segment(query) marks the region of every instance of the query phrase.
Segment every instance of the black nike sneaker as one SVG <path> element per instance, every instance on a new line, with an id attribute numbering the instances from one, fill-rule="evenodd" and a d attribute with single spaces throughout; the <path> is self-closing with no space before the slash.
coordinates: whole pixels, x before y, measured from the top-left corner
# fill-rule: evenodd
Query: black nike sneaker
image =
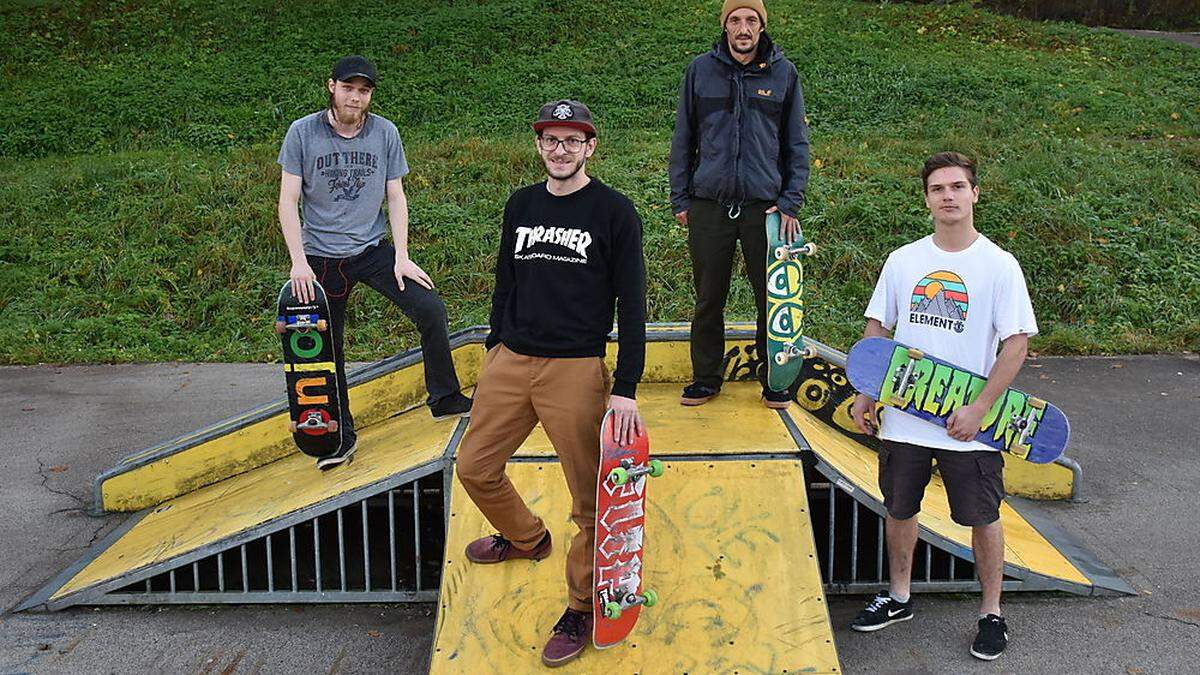
<path id="1" fill-rule="evenodd" d="M 913 618 L 912 599 L 905 603 L 901 603 L 892 598 L 888 591 L 881 591 L 872 600 L 851 622 L 851 629 L 862 632 L 873 632 L 884 628 L 895 623 L 908 620 Z"/>
<path id="2" fill-rule="evenodd" d="M 994 660 L 1002 654 L 1006 647 L 1008 639 L 1007 626 L 1004 618 L 994 614 L 989 614 L 985 617 L 978 620 L 978 632 L 970 651 L 973 656 L 980 659 L 989 661 Z"/>

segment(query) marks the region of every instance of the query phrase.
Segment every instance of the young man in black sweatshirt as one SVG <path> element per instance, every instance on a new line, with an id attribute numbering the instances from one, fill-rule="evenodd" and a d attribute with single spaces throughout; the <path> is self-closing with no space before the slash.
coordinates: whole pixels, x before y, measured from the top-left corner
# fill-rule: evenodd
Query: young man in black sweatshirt
<path id="1" fill-rule="evenodd" d="M 614 410 L 618 438 L 627 443 L 644 430 L 635 398 L 645 359 L 645 272 L 640 219 L 630 199 L 586 174 L 586 162 L 596 149 L 597 140 L 589 109 L 578 101 L 562 100 L 543 105 L 535 123 L 536 145 L 548 175 L 546 181 L 514 191 L 505 207 L 485 360 L 476 389 L 470 430 L 458 452 L 457 474 L 470 496 L 498 533 L 472 542 L 465 551 L 469 560 L 485 564 L 520 558 L 543 559 L 551 552 L 551 536 L 541 518 L 533 514 L 505 475 L 505 464 L 540 420 L 559 458 L 573 500 L 571 517 L 578 528 L 567 557 L 568 608 L 555 626 L 541 657 L 545 665 L 558 666 L 577 657 L 592 636 L 592 585 L 600 426 L 607 407 Z M 615 310 L 617 315 L 619 351 L 615 373 L 611 378 L 603 360 Z"/>

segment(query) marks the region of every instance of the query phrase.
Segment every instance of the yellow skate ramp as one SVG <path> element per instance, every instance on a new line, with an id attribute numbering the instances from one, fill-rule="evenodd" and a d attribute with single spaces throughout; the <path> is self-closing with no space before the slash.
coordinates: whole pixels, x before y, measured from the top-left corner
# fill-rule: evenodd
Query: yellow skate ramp
<path id="1" fill-rule="evenodd" d="M 643 610 L 637 626 L 625 643 L 598 652 L 590 646 L 578 660 L 560 669 L 565 673 L 650 674 L 784 672 L 840 673 L 815 552 L 802 468 L 798 460 L 714 461 L 667 461 L 665 475 L 650 482 L 647 503 L 645 583 L 659 592 L 659 605 Z M 570 499 L 560 467 L 555 462 L 521 462 L 508 465 L 508 474 L 532 508 L 546 520 L 556 543 L 553 554 L 542 562 L 515 561 L 497 565 L 473 565 L 462 555 L 467 542 L 493 532 L 455 476 L 451 500 L 451 513 L 431 668 L 431 673 L 524 673 L 541 669 L 540 652 L 567 603 L 564 574 L 565 556 L 575 529 L 569 519 Z"/>
<path id="2" fill-rule="evenodd" d="M 1076 549 L 1065 534 L 1057 531 L 1047 522 L 1033 523 L 1013 506 L 1018 502 L 1010 498 L 1001 504 L 1001 516 L 1005 537 L 1005 573 L 1022 580 L 1037 576 L 1064 590 L 1089 593 L 1101 588 L 1131 593 L 1127 584 L 1102 567 L 1090 563 L 1091 555 Z M 883 515 L 883 497 L 878 485 L 878 454 L 836 431 L 799 407 L 793 405 L 788 414 L 818 459 L 818 469 L 856 499 Z M 926 490 L 919 516 L 922 538 L 962 558 L 973 560 L 971 548 L 971 528 L 959 525 L 951 520 L 948 498 L 941 476 L 935 474 Z"/>
<path id="3" fill-rule="evenodd" d="M 444 456 L 459 424 L 434 422 L 424 410 L 417 409 L 362 430 L 354 462 L 326 472 L 316 468 L 314 459 L 296 452 L 272 463 L 172 499 L 132 519 L 129 529 L 63 583 L 48 599 L 51 607 L 77 594 L 97 595 L 127 583 L 140 572 L 212 552 L 252 532 L 290 516 L 368 488 L 399 473 L 438 461 Z"/>

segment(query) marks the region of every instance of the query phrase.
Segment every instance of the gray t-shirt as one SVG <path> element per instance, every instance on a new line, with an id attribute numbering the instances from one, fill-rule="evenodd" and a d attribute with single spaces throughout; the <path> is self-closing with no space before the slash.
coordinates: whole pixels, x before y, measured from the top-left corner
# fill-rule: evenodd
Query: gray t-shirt
<path id="1" fill-rule="evenodd" d="M 329 123 L 327 111 L 323 110 L 292 122 L 283 143 L 277 160 L 285 172 L 302 177 L 301 208 L 302 240 L 306 254 L 339 258 L 354 256 L 379 242 L 387 232 L 387 220 L 382 208 L 386 198 L 385 182 L 406 175 L 409 171 L 398 130 L 391 121 L 371 113 L 359 133 L 354 138 L 345 138 L 337 134 Z"/>

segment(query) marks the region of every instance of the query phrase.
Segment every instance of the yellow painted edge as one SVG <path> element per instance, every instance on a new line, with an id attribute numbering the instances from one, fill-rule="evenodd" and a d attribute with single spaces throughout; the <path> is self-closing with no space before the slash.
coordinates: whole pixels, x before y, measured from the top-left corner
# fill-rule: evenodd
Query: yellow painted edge
<path id="1" fill-rule="evenodd" d="M 297 452 L 288 429 L 286 413 L 281 413 L 182 451 L 109 478 L 102 483 L 100 491 L 102 509 L 113 512 L 131 512 L 150 507 L 229 477 L 240 474 Z M 401 411 L 423 403 L 425 396 L 423 363 L 417 363 L 351 388 L 351 408 L 360 432 Z M 451 353 L 463 387 L 472 386 L 477 378 L 484 351 L 481 344 L 468 344 L 457 348 Z"/>

